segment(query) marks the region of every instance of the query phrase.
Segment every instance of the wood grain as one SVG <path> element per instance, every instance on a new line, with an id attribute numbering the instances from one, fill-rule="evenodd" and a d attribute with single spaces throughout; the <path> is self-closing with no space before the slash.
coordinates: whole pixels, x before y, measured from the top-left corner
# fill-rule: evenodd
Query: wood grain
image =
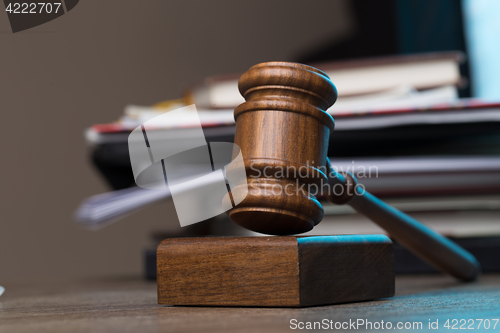
<path id="1" fill-rule="evenodd" d="M 299 274 L 297 240 L 291 237 L 220 237 L 216 238 L 197 238 L 167 239 L 160 244 L 157 251 L 157 268 L 158 300 L 159 304 L 187 305 L 220 305 L 231 306 L 235 305 L 258 306 L 294 306 L 299 304 Z"/>
<path id="2" fill-rule="evenodd" d="M 441 330 L 447 319 L 499 318 L 500 298 L 500 274 L 485 274 L 474 284 L 460 284 L 448 276 L 438 274 L 396 277 L 396 298 L 309 308 L 271 308 L 237 307 L 233 308 L 165 306 L 157 304 L 156 283 L 144 281 L 139 278 L 127 278 L 122 276 L 85 280 L 17 285 L 1 283 L 7 290 L 0 298 L 0 332 L 15 333 L 117 332 L 124 333 L 202 332 L 207 333 L 246 333 L 250 332 L 269 333 L 291 332 L 289 320 L 294 319 L 304 322 L 320 322 L 325 318 L 334 322 L 364 319 L 373 322 L 382 320 L 395 324 L 399 322 L 423 322 L 439 320 Z"/>
<path id="3" fill-rule="evenodd" d="M 167 239 L 158 246 L 157 256 L 158 302 L 162 304 L 179 305 L 250 306 L 296 307 L 332 304 L 373 299 L 394 296 L 394 261 L 391 241 L 384 235 L 344 235 L 339 236 L 275 237 L 236 237 Z"/>

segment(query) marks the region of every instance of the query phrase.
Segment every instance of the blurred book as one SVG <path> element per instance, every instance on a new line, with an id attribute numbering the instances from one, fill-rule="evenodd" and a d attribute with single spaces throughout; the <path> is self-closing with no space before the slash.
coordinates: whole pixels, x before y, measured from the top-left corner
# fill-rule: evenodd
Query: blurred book
<path id="1" fill-rule="evenodd" d="M 465 156 L 422 156 L 378 158 L 363 158 L 347 159 L 331 158 L 331 163 L 334 168 L 340 171 L 349 172 L 355 175 L 360 183 L 370 192 L 377 196 L 384 197 L 454 195 L 469 194 L 500 193 L 500 156 Z"/>
<path id="2" fill-rule="evenodd" d="M 365 159 L 355 161 L 337 159 L 332 161 L 333 168 L 339 171 L 352 172 L 358 179 L 359 183 L 364 185 L 367 191 L 381 197 L 415 197 L 428 196 L 432 198 L 438 195 L 459 195 L 484 194 L 489 193 L 496 194 L 500 193 L 500 156 L 494 157 L 451 157 L 445 158 L 439 157 L 415 158 Z M 171 193 L 167 190 L 151 190 L 132 187 L 90 197 L 83 202 L 77 212 L 76 219 L 87 226 L 97 228 L 124 217 L 136 211 L 169 198 Z M 437 201 L 432 206 L 434 210 L 454 210 L 473 207 L 469 205 L 462 207 L 463 201 L 457 200 L 454 205 Z M 336 210 L 326 209 L 327 214 L 352 212 L 342 206 Z M 484 202 L 486 206 L 500 211 L 500 200 L 497 206 Z M 416 206 L 408 206 L 404 209 L 415 209 Z M 427 199 L 428 203 L 435 199 Z M 192 167 L 194 175 L 196 170 Z"/>
<path id="3" fill-rule="evenodd" d="M 467 124 L 490 122 L 500 123 L 500 102 L 491 102 L 472 99 L 457 99 L 449 102 L 425 105 L 400 107 L 396 102 L 392 107 L 380 108 L 365 108 L 363 112 L 343 110 L 341 114 L 335 116 L 335 133 L 342 131 L 366 130 L 414 125 Z M 124 115 L 119 122 L 93 125 L 85 131 L 85 138 L 88 144 L 100 144 L 116 142 L 126 142 L 129 133 L 144 122 L 172 109 L 169 108 L 143 107 L 137 106 L 126 106 Z M 199 109 L 198 114 L 202 125 L 206 131 L 206 136 L 229 136 L 234 133 L 234 123 L 233 110 L 207 110 Z M 189 131 L 192 124 L 186 122 L 186 118 L 180 116 L 157 129 L 170 131 L 174 135 L 178 135 L 184 138 L 189 137 Z"/>
<path id="4" fill-rule="evenodd" d="M 442 104 L 423 109 L 391 109 L 363 114 L 351 115 L 346 114 L 335 117 L 336 127 L 330 138 L 328 155 L 334 161 L 338 159 L 371 159 L 392 158 L 392 163 L 397 163 L 397 158 L 408 157 L 427 157 L 446 156 L 463 158 L 476 157 L 500 156 L 500 103 L 493 103 L 474 100 L 459 100 L 451 104 Z M 92 145 L 92 157 L 94 164 L 101 172 L 114 189 L 124 188 L 134 184 L 129 160 L 127 139 L 130 132 L 134 126 L 126 126 L 122 124 L 93 125 L 86 133 L 87 142 Z M 205 137 L 208 142 L 232 142 L 234 138 L 235 124 L 214 125 L 213 123 L 202 123 Z M 158 131 L 165 131 L 164 136 L 176 138 L 179 144 L 189 146 L 193 130 L 189 126 L 180 127 L 175 124 L 169 124 L 164 128 L 159 128 Z M 450 182 L 458 176 L 451 174 L 421 177 L 422 184 L 432 183 L 439 184 L 446 179 Z M 404 179 L 386 178 L 387 189 L 391 189 L 393 183 L 399 186 L 411 186 Z M 470 174 L 463 176 L 457 184 L 461 184 L 468 179 L 479 180 L 470 168 Z M 488 182 L 486 175 L 477 183 L 479 187 Z M 416 173 L 412 179 L 418 179 Z M 496 186 L 496 182 L 492 182 L 492 186 Z M 206 111 L 208 116 L 212 111 Z M 417 187 L 421 182 L 416 182 Z"/>
<path id="5" fill-rule="evenodd" d="M 500 237 L 500 194 L 491 195 L 433 196 L 422 196 L 407 198 L 398 197 L 388 198 L 384 200 L 394 207 L 408 214 L 447 237 L 459 238 L 493 236 Z M 340 206 L 326 202 L 322 202 L 325 213 L 323 220 L 311 233 L 318 234 L 326 234 L 385 233 L 387 232 L 367 218 L 356 213 L 351 207 L 346 205 Z"/>
<path id="6" fill-rule="evenodd" d="M 351 104 L 358 98 L 364 98 L 376 104 L 377 100 L 386 101 L 392 99 L 399 99 L 401 103 L 405 96 L 409 98 L 406 104 L 413 103 L 417 96 L 408 96 L 406 89 L 413 89 L 417 92 L 440 87 L 451 87 L 461 84 L 459 65 L 464 61 L 464 55 L 459 52 L 440 52 L 423 54 L 390 56 L 365 59 L 358 59 L 315 64 L 311 65 L 325 72 L 336 86 L 339 97 L 339 105 L 330 112 L 334 114 L 336 109 L 341 110 L 342 103 Z M 195 84 L 187 90 L 185 98 L 188 104 L 196 104 L 199 108 L 212 109 L 231 109 L 245 101 L 238 90 L 238 79 L 241 74 L 209 77 L 201 82 Z M 448 92 L 454 89 L 447 88 Z"/>

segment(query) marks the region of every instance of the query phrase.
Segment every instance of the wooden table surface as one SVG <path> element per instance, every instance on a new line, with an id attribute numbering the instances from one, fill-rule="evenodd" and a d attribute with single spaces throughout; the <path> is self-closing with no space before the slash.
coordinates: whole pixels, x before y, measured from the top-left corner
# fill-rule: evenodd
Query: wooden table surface
<path id="1" fill-rule="evenodd" d="M 130 279 L 112 279 L 48 286 L 7 287 L 4 295 L 0 297 L 0 332 L 141 332 L 281 332 L 300 331 L 290 329 L 290 320 L 295 319 L 299 322 L 330 320 L 334 323 L 360 319 L 376 322 L 390 322 L 395 325 L 399 322 L 422 322 L 425 332 L 429 322 L 438 319 L 440 330 L 449 331 L 443 327 L 447 319 L 489 319 L 500 318 L 500 275 L 483 275 L 477 283 L 461 284 L 446 276 L 428 275 L 424 276 L 398 276 L 396 282 L 396 296 L 388 299 L 339 305 L 307 308 L 222 308 L 157 306 L 156 283 Z M 494 320 L 489 331 L 500 331 L 500 323 L 493 330 Z M 479 321 L 475 321 L 473 325 L 478 326 Z"/>

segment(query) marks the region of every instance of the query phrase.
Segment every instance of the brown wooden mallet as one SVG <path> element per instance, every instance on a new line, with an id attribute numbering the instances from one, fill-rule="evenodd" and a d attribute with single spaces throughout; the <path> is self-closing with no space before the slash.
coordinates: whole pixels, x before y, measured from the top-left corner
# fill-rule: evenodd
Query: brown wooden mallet
<path id="1" fill-rule="evenodd" d="M 243 197 L 242 192 L 249 195 L 228 213 L 234 222 L 250 230 L 282 237 L 214 237 L 166 239 L 157 248 L 157 265 L 158 303 L 174 305 L 250 306 L 304 307 L 384 298 L 394 296 L 394 259 L 391 239 L 383 235 L 289 236 L 311 230 L 323 218 L 323 208 L 314 195 L 321 188 L 335 204 L 348 204 L 380 225 L 396 240 L 433 266 L 465 281 L 475 280 L 480 271 L 480 266 L 474 257 L 459 246 L 366 192 L 360 190 L 353 175 L 337 173 L 333 170 L 327 157 L 329 137 L 334 128 L 333 118 L 324 111 L 335 102 L 337 94 L 334 86 L 326 74 L 309 66 L 283 62 L 270 62 L 254 66 L 241 77 L 238 88 L 247 101 L 235 109 L 236 130 L 235 142 L 241 149 L 248 181 L 233 187 L 224 200 Z M 243 166 L 231 163 L 226 170 L 227 174 Z"/>
<path id="2" fill-rule="evenodd" d="M 324 186 L 329 200 L 336 204 L 348 204 L 361 214 L 365 215 L 387 231 L 389 235 L 422 259 L 438 269 L 466 281 L 473 281 L 480 274 L 480 266 L 474 256 L 453 242 L 410 217 L 357 187 L 357 181 L 353 175 L 340 173 L 333 170 L 327 157 L 329 138 L 334 128 L 334 120 L 326 111 L 337 99 L 336 89 L 326 74 L 315 68 L 300 64 L 284 62 L 266 62 L 251 67 L 239 80 L 239 89 L 246 101 L 234 110 L 236 124 L 235 143 L 240 147 L 247 172 L 249 193 L 245 200 L 229 213 L 231 220 L 241 226 L 257 232 L 275 235 L 289 235 L 307 232 L 322 220 L 324 209 L 310 190 Z"/>

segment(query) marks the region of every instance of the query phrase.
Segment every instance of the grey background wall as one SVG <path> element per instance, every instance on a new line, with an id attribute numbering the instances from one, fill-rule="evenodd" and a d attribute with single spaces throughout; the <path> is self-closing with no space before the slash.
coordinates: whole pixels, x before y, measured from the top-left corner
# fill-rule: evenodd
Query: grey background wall
<path id="1" fill-rule="evenodd" d="M 5 13 L 0 15 L 0 77 L 1 153 L 0 174 L 2 178 L 0 194 L 0 285 L 94 277 L 138 275 L 142 268 L 142 250 L 148 245 L 148 233 L 154 229 L 180 228 L 171 202 L 150 208 L 97 232 L 80 229 L 73 224 L 71 215 L 83 198 L 108 190 L 89 162 L 87 147 L 83 139 L 83 130 L 94 123 L 104 123 L 117 119 L 126 104 L 148 105 L 162 100 L 180 97 L 187 84 L 210 75 L 240 72 L 258 62 L 276 60 L 294 60 L 296 56 L 327 41 L 343 40 L 355 29 L 355 22 L 351 22 L 347 1 L 284 1 L 254 0 L 250 1 L 82 0 L 71 12 L 47 24 L 16 34 L 12 33 Z"/>

